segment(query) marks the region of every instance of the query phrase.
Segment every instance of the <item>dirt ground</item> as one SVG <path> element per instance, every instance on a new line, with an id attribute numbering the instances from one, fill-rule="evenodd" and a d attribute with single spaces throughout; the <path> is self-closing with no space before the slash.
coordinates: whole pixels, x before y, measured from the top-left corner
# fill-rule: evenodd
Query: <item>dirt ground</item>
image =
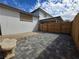
<path id="1" fill-rule="evenodd" d="M 0 36 L 0 39 L 4 39 L 8 38 L 12 39 L 21 38 L 27 36 L 38 35 L 40 33 L 34 32 L 29 32 L 25 33 L 20 33 L 8 35 L 4 35 Z"/>

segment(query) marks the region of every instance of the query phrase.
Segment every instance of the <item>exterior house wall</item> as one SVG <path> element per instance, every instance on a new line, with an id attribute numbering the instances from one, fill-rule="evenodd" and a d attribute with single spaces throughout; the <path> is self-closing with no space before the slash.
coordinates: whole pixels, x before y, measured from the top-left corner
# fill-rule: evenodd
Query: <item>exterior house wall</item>
<path id="1" fill-rule="evenodd" d="M 51 16 L 45 12 L 41 10 L 39 10 L 39 20 L 50 18 L 52 18 L 52 16 Z"/>
<path id="2" fill-rule="evenodd" d="M 0 23 L 1 27 L 2 35 L 13 34 L 27 32 L 32 32 L 37 23 L 37 20 L 30 22 L 28 22 L 20 21 L 20 13 L 12 10 L 0 7 Z M 34 19 L 33 20 L 36 18 L 34 17 L 33 16 Z"/>
<path id="3" fill-rule="evenodd" d="M 32 21 L 33 17 L 32 15 L 31 15 L 20 13 L 20 20 L 23 21 L 28 21 L 28 22 Z"/>
<path id="4" fill-rule="evenodd" d="M 78 48 L 79 51 L 79 13 L 75 18 L 72 24 L 72 36 L 77 48 Z"/>
<path id="5" fill-rule="evenodd" d="M 22 26 L 21 24 L 22 28 L 25 28 L 23 29 L 27 31 L 25 32 L 30 32 L 37 31 L 38 22 L 38 18 L 37 17 L 33 17 L 32 21 L 28 22 L 30 21 L 21 21 Z"/>
<path id="6" fill-rule="evenodd" d="M 39 16 L 39 10 L 35 11 L 34 10 L 33 14 Z"/>
<path id="7" fill-rule="evenodd" d="M 53 17 L 46 12 L 40 8 L 38 9 L 31 13 L 33 13 L 33 14 L 38 16 L 39 18 L 39 20 L 48 19 L 46 18 L 51 18 Z"/>

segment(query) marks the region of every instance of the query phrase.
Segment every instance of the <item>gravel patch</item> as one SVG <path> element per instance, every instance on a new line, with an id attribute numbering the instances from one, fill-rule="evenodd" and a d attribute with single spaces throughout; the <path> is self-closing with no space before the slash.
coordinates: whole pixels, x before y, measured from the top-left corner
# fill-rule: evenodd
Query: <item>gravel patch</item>
<path id="1" fill-rule="evenodd" d="M 79 59 L 78 55 L 73 42 L 71 37 L 69 35 L 59 34 L 54 34 L 50 33 L 52 34 L 48 33 L 39 33 L 39 35 L 34 35 L 22 38 L 19 38 L 21 39 L 17 41 L 16 54 L 15 58 L 13 59 Z"/>

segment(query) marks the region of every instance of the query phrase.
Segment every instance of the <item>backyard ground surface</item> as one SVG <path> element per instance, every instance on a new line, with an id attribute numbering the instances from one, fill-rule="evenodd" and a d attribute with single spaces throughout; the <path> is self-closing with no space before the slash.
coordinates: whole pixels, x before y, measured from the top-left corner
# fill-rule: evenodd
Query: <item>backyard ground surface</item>
<path id="1" fill-rule="evenodd" d="M 16 49 L 16 55 L 14 59 L 79 59 L 79 55 L 74 45 L 72 38 L 68 35 L 64 34 L 60 34 L 48 33 L 39 33 L 29 36 L 25 36 L 21 38 L 18 38 Z"/>

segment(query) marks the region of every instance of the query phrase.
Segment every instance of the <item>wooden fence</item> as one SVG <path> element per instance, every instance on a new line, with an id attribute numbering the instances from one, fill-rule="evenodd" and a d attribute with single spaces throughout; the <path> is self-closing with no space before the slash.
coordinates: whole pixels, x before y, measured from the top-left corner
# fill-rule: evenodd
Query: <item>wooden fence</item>
<path id="1" fill-rule="evenodd" d="M 75 18 L 72 24 L 72 36 L 77 48 L 78 48 L 79 51 L 79 13 Z"/>
<path id="2" fill-rule="evenodd" d="M 79 13 L 75 18 L 73 22 L 69 23 L 70 22 L 62 22 L 64 21 L 58 22 L 44 22 L 39 24 L 39 30 L 45 32 L 50 32 L 63 33 L 70 33 L 71 34 L 77 48 L 79 51 Z"/>
<path id="3" fill-rule="evenodd" d="M 42 22 L 44 23 L 40 23 L 39 26 L 39 31 L 45 32 L 49 32 L 62 33 L 71 33 L 71 23 L 69 22 Z"/>

